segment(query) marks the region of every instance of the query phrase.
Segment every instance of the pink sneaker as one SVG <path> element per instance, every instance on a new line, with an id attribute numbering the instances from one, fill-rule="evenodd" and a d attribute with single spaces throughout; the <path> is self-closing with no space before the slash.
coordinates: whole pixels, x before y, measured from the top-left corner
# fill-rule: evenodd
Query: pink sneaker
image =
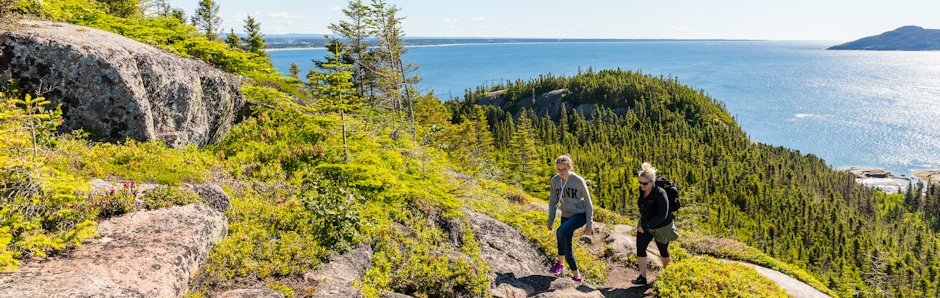
<path id="1" fill-rule="evenodd" d="M 554 275 L 559 275 L 562 271 L 564 268 L 562 263 L 560 262 L 556 262 L 552 267 L 549 272 Z"/>
<path id="2" fill-rule="evenodd" d="M 579 276 L 577 277 L 572 277 L 572 280 L 576 282 L 581 283 L 583 280 L 583 276 Z"/>

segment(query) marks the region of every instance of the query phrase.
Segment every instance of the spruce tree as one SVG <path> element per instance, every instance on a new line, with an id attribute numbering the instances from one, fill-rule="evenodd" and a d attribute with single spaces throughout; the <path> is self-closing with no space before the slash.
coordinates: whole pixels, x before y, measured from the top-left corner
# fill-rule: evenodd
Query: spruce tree
<path id="1" fill-rule="evenodd" d="M 402 28 L 402 22 L 404 18 L 398 16 L 399 8 L 388 4 L 383 0 L 373 0 L 371 12 L 371 22 L 377 41 L 376 53 L 377 57 L 376 72 L 378 88 L 384 98 L 390 100 L 396 113 L 404 113 L 409 118 L 413 139 L 417 139 L 413 113 L 413 101 L 416 91 L 416 84 L 420 81 L 419 77 L 412 74 L 417 70 L 417 66 L 404 62 L 403 57 L 406 50 L 404 46 L 404 32 Z"/>
<path id="2" fill-rule="evenodd" d="M 307 76 L 308 83 L 315 98 L 319 99 L 318 104 L 319 109 L 326 112 L 339 112 L 341 117 L 342 125 L 342 132 L 344 151 L 344 159 L 349 162 L 349 156 L 347 148 L 347 128 L 345 118 L 346 113 L 358 110 L 361 106 L 360 99 L 355 92 L 355 88 L 352 82 L 352 76 L 351 65 L 342 63 L 341 59 L 342 53 L 338 52 L 333 52 L 332 58 L 328 58 L 329 63 L 322 64 L 322 72 L 315 69 L 311 69 Z"/>
<path id="3" fill-rule="evenodd" d="M 245 20 L 244 30 L 247 35 L 243 40 L 245 44 L 245 50 L 262 56 L 267 56 L 264 50 L 265 46 L 265 42 L 260 27 L 260 23 L 257 22 L 255 18 L 254 18 L 249 15 Z"/>
<path id="4" fill-rule="evenodd" d="M 296 79 L 299 79 L 299 66 L 295 63 L 291 63 L 290 67 L 289 68 L 289 76 Z"/>
<path id="5" fill-rule="evenodd" d="M 234 29 L 230 28 L 230 31 L 227 35 L 225 39 L 225 43 L 230 47 L 234 49 L 241 49 L 243 48 L 242 44 L 241 39 L 234 31 Z"/>
<path id="6" fill-rule="evenodd" d="M 520 112 L 518 119 L 518 123 L 515 127 L 516 129 L 512 136 L 510 164 L 513 180 L 525 189 L 529 191 L 534 191 L 540 188 L 544 182 L 538 180 L 540 169 L 540 160 L 536 144 L 532 125 L 532 121 L 525 112 Z"/>
<path id="7" fill-rule="evenodd" d="M 140 0 L 111 0 L 109 1 L 103 1 L 102 3 L 105 9 L 109 14 L 120 17 L 124 18 L 135 17 L 142 15 L 141 2 Z"/>
<path id="8" fill-rule="evenodd" d="M 192 19 L 193 25 L 197 27 L 197 29 L 201 30 L 209 40 L 217 40 L 219 30 L 222 20 L 219 14 L 220 5 L 214 0 L 200 0 L 199 4 Z"/>
<path id="9" fill-rule="evenodd" d="M 332 32 L 341 42 L 345 43 L 346 50 L 343 52 L 350 57 L 349 63 L 353 65 L 352 70 L 354 74 L 353 79 L 356 89 L 357 94 L 362 98 L 366 98 L 366 94 L 372 94 L 369 90 L 372 86 L 375 77 L 373 64 L 374 60 L 368 44 L 367 39 L 373 35 L 373 29 L 370 25 L 371 8 L 363 3 L 361 0 L 351 0 L 343 11 L 344 15 L 349 19 L 342 20 L 338 23 L 327 25 Z"/>

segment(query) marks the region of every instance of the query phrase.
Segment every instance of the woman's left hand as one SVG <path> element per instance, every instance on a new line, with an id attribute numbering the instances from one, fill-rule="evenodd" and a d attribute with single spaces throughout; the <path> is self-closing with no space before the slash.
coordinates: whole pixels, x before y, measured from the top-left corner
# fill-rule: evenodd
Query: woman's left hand
<path id="1" fill-rule="evenodd" d="M 593 230 L 587 227 L 586 226 L 583 232 L 584 235 L 591 235 L 593 234 Z"/>

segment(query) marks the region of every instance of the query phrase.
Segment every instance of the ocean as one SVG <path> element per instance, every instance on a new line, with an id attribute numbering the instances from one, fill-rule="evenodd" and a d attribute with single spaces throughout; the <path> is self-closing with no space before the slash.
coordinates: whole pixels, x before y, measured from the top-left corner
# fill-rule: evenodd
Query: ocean
<path id="1" fill-rule="evenodd" d="M 422 79 L 419 88 L 426 92 L 433 91 L 440 99 L 462 97 L 465 91 L 502 82 L 533 78 L 541 74 L 572 75 L 589 68 L 633 70 L 656 76 L 673 77 L 723 103 L 753 141 L 787 147 L 824 158 L 834 169 L 855 166 L 887 168 L 896 175 L 910 176 L 912 171 L 940 167 L 940 52 L 864 51 L 829 51 L 823 49 L 841 42 L 755 41 L 624 41 L 620 42 L 566 42 L 450 45 L 409 47 L 405 56 L 406 61 L 419 66 L 417 73 Z M 269 54 L 275 66 L 286 74 L 290 63 L 298 63 L 304 75 L 312 65 L 311 59 L 322 59 L 326 53 L 323 49 L 270 50 Z"/>

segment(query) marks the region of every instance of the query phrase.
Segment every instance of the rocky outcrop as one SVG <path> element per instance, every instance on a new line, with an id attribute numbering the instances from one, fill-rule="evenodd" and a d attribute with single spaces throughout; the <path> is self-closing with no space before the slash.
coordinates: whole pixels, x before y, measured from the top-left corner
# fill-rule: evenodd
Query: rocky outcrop
<path id="1" fill-rule="evenodd" d="M 211 246 L 226 234 L 227 224 L 223 214 L 206 206 L 196 204 L 149 211 L 138 212 L 110 219 L 99 224 L 97 232 L 101 237 L 90 241 L 69 255 L 45 261 L 25 264 L 19 271 L 0 274 L 0 297 L 175 297 L 182 294 L 191 278 L 205 261 Z"/>
<path id="2" fill-rule="evenodd" d="M 328 261 L 322 264 L 321 268 L 304 274 L 304 280 L 309 283 L 317 285 L 313 297 L 364 297 L 360 290 L 350 287 L 353 281 L 360 280 L 371 265 L 373 253 L 371 246 L 367 244 L 363 244 L 358 247 L 342 255 L 334 256 Z"/>
<path id="3" fill-rule="evenodd" d="M 269 289 L 240 289 L 223 292 L 217 297 L 222 298 L 283 298 L 286 296 L 284 294 L 278 291 Z"/>
<path id="4" fill-rule="evenodd" d="M 474 236 L 481 246 L 481 256 L 493 269 L 491 277 L 495 280 L 491 287 L 490 294 L 495 297 L 603 297 L 600 291 L 580 284 L 568 278 L 560 278 L 548 275 L 547 271 L 551 261 L 547 258 L 517 230 L 486 215 L 469 210 L 463 210 L 474 232 Z"/>
<path id="5" fill-rule="evenodd" d="M 872 178 L 897 178 L 888 170 L 883 168 L 867 167 L 850 167 L 843 170 L 853 174 L 857 179 Z"/>
<path id="6" fill-rule="evenodd" d="M 477 100 L 476 104 L 497 106 L 506 111 L 517 111 L 524 108 L 534 111 L 536 115 L 541 116 L 547 115 L 555 119 L 559 118 L 563 109 L 569 114 L 577 112 L 589 119 L 593 116 L 598 106 L 598 103 L 579 103 L 566 100 L 566 96 L 570 95 L 571 91 L 567 89 L 558 89 L 534 96 L 534 98 L 530 96 L 517 99 L 508 98 L 504 90 L 490 92 L 481 98 Z M 612 110 L 615 114 L 621 115 L 627 112 L 627 108 L 623 107 L 613 107 Z"/>
<path id="7" fill-rule="evenodd" d="M 549 259 L 545 257 L 542 253 L 517 230 L 508 225 L 483 214 L 468 210 L 463 210 L 474 232 L 475 237 L 481 249 L 481 257 L 493 268 L 493 278 L 503 275 L 510 274 L 518 277 L 536 274 L 545 274 L 547 269 L 551 264 Z"/>
<path id="8" fill-rule="evenodd" d="M 68 24 L 36 21 L 23 22 L 23 28 L 16 31 L 0 31 L 0 81 L 17 80 L 24 90 L 32 94 L 40 94 L 56 104 L 62 104 L 64 122 L 61 128 L 65 130 L 83 129 L 101 141 L 122 141 L 128 138 L 144 141 L 159 140 L 176 147 L 192 144 L 204 145 L 220 139 L 245 110 L 245 100 L 239 91 L 243 78 L 223 72 L 199 60 L 183 58 L 119 35 L 95 29 Z"/>

